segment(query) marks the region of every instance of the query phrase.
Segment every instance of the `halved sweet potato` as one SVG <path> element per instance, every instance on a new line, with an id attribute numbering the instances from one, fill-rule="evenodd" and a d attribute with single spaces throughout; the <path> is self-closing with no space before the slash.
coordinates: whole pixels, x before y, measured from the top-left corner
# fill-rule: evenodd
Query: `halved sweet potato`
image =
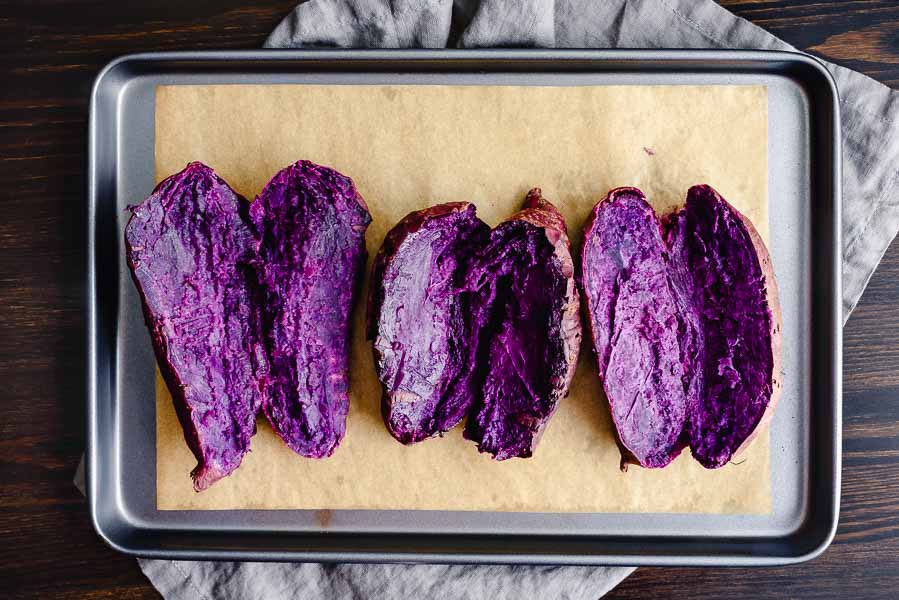
<path id="1" fill-rule="evenodd" d="M 687 431 L 693 457 L 709 469 L 723 466 L 755 437 L 760 425 L 770 417 L 781 390 L 781 372 L 780 309 L 772 264 L 767 249 L 750 221 L 731 206 L 711 187 L 703 185 L 689 189 L 685 206 L 668 219 L 668 236 L 673 258 L 688 275 L 683 291 L 693 312 L 701 339 L 699 358 L 696 364 L 699 393 L 692 394 L 688 406 Z"/>
<path id="2" fill-rule="evenodd" d="M 531 456 L 550 418 L 568 391 L 577 361 L 581 337 L 579 298 L 564 220 L 554 206 L 543 198 L 538 188 L 527 195 L 523 210 L 501 224 L 490 233 L 489 241 L 473 260 L 465 281 L 466 291 L 472 295 L 472 311 L 479 333 L 477 356 L 477 391 L 464 435 L 477 443 L 480 451 L 489 453 L 497 460 Z"/>
<path id="3" fill-rule="evenodd" d="M 249 208 L 259 239 L 259 251 L 254 265 L 264 298 L 260 306 L 264 319 L 265 340 L 270 368 L 265 385 L 262 409 L 278 435 L 296 452 L 306 457 L 319 458 L 331 455 L 343 438 L 348 407 L 348 373 L 350 320 L 366 258 L 365 231 L 372 218 L 351 179 L 333 170 L 303 160 L 279 171 Z"/>
<path id="4" fill-rule="evenodd" d="M 389 432 L 401 443 L 411 444 L 445 432 L 457 425 L 468 411 L 474 392 L 471 388 L 477 345 L 477 338 L 466 296 L 458 292 L 470 256 L 479 250 L 487 239 L 489 227 L 478 218 L 474 204 L 459 202 L 439 205 L 409 214 L 389 232 L 374 262 L 369 297 L 369 338 L 373 340 L 375 367 L 383 388 L 382 413 Z"/>
<path id="5" fill-rule="evenodd" d="M 682 434 L 686 413 L 685 368 L 681 348 L 684 332 L 681 307 L 671 283 L 668 256 L 659 220 L 641 192 L 634 188 L 618 188 L 597 204 L 585 228 L 582 267 L 583 288 L 600 376 L 603 382 L 622 452 L 627 460 L 649 467 L 664 467 L 684 448 Z"/>
<path id="6" fill-rule="evenodd" d="M 265 376 L 266 364 L 250 266 L 255 254 L 255 242 L 247 212 L 249 204 L 208 167 L 196 161 L 180 172 L 162 181 L 145 201 L 134 207 L 125 231 L 126 257 L 143 304 L 143 309 L 160 369 L 170 391 L 187 443 L 199 463 L 191 474 L 196 491 L 203 490 L 238 467 L 256 430 L 255 418 L 260 398 L 258 381 Z"/>

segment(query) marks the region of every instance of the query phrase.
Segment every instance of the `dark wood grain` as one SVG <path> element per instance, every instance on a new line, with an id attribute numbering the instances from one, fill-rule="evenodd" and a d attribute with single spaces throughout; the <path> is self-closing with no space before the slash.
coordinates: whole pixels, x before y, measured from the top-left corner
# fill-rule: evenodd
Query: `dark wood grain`
<path id="1" fill-rule="evenodd" d="M 101 66 L 120 54 L 146 50 L 256 48 L 294 1 L 184 0 L 111 1 L 24 0 L 0 3 L 0 197 L 4 217 L 0 221 L 0 381 L 4 382 L 0 424 L 0 597 L 81 598 L 158 598 L 133 561 L 106 548 L 89 527 L 85 501 L 70 482 L 84 446 L 84 203 L 87 100 L 91 80 Z M 641 569 L 612 593 L 611 598 L 756 598 L 761 597 L 896 598 L 899 594 L 899 345 L 899 245 L 894 242 L 845 331 L 845 447 L 843 508 L 837 541 L 823 557 L 800 567 L 776 569 Z M 810 1 L 729 0 L 726 6 L 801 48 L 863 72 L 890 85 L 899 87 L 899 2 L 864 0 L 834 2 Z"/>

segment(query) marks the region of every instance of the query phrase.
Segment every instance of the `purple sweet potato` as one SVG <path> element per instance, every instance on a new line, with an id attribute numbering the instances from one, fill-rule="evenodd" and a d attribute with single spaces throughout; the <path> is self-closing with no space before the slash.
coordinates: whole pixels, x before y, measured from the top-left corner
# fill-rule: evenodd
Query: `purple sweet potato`
<path id="1" fill-rule="evenodd" d="M 780 391 L 780 313 L 770 256 L 752 224 L 708 186 L 696 186 L 689 191 L 685 207 L 660 221 L 639 190 L 628 188 L 613 189 L 595 208 L 585 230 L 582 270 L 582 282 L 598 365 L 625 462 L 633 462 L 646 467 L 665 467 L 686 445 L 705 468 L 721 467 L 748 444 L 772 411 Z"/>
<path id="2" fill-rule="evenodd" d="M 348 368 L 351 315 L 366 258 L 364 235 L 371 218 L 364 202 L 349 178 L 331 169 L 302 160 L 279 171 L 249 208 L 259 241 L 258 255 L 255 263 L 258 281 L 264 297 L 262 307 L 269 372 L 265 385 L 262 409 L 278 435 L 296 452 L 306 457 L 321 458 L 331 455 L 343 438 L 348 407 Z"/>
<path id="3" fill-rule="evenodd" d="M 265 375 L 266 363 L 253 295 L 251 262 L 255 252 L 255 242 L 247 212 L 250 205 L 208 167 L 195 161 L 180 172 L 162 181 L 145 201 L 134 207 L 125 232 L 127 261 L 139 293 L 160 370 L 169 388 L 187 443 L 199 463 L 191 474 L 196 491 L 203 490 L 238 467 L 256 429 L 255 419 L 260 397 L 257 381 Z"/>
<path id="4" fill-rule="evenodd" d="M 780 392 L 780 310 L 772 264 L 764 244 L 750 221 L 725 201 L 710 186 L 702 185 L 689 189 L 685 207 L 667 219 L 667 235 L 673 258 L 689 276 L 683 292 L 695 316 L 702 341 L 696 367 L 700 390 L 688 399 L 687 432 L 692 454 L 706 468 L 716 468 L 724 465 L 750 442 L 763 422 L 770 418 Z"/>
<path id="5" fill-rule="evenodd" d="M 536 188 L 528 194 L 524 209 L 492 230 L 487 244 L 474 258 L 465 275 L 465 290 L 471 297 L 471 313 L 479 333 L 476 364 L 478 385 L 464 435 L 478 444 L 479 451 L 489 453 L 497 460 L 531 456 L 548 421 L 568 391 L 577 361 L 581 336 L 578 296 L 564 219 Z"/>
<path id="6" fill-rule="evenodd" d="M 678 298 L 671 284 L 668 256 L 659 220 L 641 192 L 634 188 L 620 188 L 613 191 L 595 207 L 586 225 L 582 257 L 582 283 L 599 373 L 602 379 L 624 459 L 649 467 L 664 467 L 684 448 L 682 434 L 686 413 L 686 372 L 680 347 L 686 332 Z"/>
<path id="7" fill-rule="evenodd" d="M 490 228 L 477 217 L 474 205 L 461 202 L 443 204 L 409 214 L 388 233 L 373 265 L 369 303 L 369 336 L 373 343 L 376 370 L 383 387 L 382 413 L 389 432 L 401 443 L 411 444 L 448 431 L 464 418 L 473 397 L 471 386 L 477 339 L 463 295 L 457 291 L 469 257 L 484 244 Z"/>

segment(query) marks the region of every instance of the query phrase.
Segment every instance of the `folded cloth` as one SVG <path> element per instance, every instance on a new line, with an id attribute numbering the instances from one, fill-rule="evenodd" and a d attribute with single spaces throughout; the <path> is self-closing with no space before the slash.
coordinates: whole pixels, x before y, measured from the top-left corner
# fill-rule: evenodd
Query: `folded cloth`
<path id="1" fill-rule="evenodd" d="M 790 45 L 708 0 L 467 0 L 422 2 L 415 0 L 313 0 L 300 4 L 269 36 L 266 47 L 318 47 L 439 48 L 443 47 L 666 48 L 793 49 Z M 491 599 L 540 598 L 597 599 L 631 573 L 630 568 L 403 565 L 329 565 L 139 560 L 141 568 L 156 588 L 168 599 L 209 598 L 251 599 L 300 598 L 383 599 L 404 598 Z M 899 190 L 896 185 L 899 148 L 899 99 L 890 89 L 858 73 L 828 63 L 841 95 L 843 143 L 843 315 L 845 320 L 858 301 L 874 269 L 899 228 Z"/>

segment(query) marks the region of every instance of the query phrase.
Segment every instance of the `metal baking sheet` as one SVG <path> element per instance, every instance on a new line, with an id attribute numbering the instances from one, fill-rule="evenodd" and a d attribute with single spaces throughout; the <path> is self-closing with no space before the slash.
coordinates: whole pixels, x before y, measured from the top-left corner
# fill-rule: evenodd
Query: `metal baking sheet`
<path id="1" fill-rule="evenodd" d="M 111 546 L 126 553 L 152 557 L 208 559 L 642 565 L 769 565 L 799 562 L 816 556 L 828 546 L 836 529 L 839 502 L 841 441 L 840 191 L 839 108 L 835 84 L 820 62 L 800 54 L 756 51 L 576 50 L 398 51 L 318 50 L 139 54 L 115 60 L 98 75 L 91 98 L 88 207 L 88 444 L 87 483 L 91 517 L 98 534 Z M 128 200 L 146 195 L 154 186 L 154 106 L 156 85 L 225 84 L 393 84 L 614 85 L 754 84 L 768 86 L 770 248 L 778 278 L 784 314 L 785 390 L 771 426 L 772 513 L 765 515 L 506 513 L 435 511 L 337 510 L 326 515 L 314 510 L 157 511 L 155 505 L 154 357 L 125 261 L 121 242 Z"/>

